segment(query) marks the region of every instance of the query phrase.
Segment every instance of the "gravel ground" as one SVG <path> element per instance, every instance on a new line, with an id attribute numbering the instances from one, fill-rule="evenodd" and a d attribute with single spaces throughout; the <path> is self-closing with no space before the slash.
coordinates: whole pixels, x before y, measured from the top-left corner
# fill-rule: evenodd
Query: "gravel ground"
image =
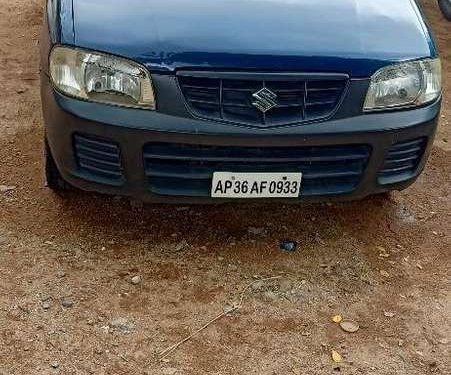
<path id="1" fill-rule="evenodd" d="M 42 123 L 40 111 L 38 72 L 38 46 L 43 0 L 0 0 L 0 265 L 0 375 L 47 374 L 333 374 L 450 374 L 451 304 L 450 271 L 450 179 L 451 61 L 450 26 L 438 11 L 435 1 L 422 1 L 436 35 L 444 61 L 445 95 L 440 131 L 426 171 L 413 187 L 385 198 L 377 197 L 354 203 L 299 206 L 251 205 L 178 207 L 144 206 L 121 199 L 74 192 L 63 201 L 44 187 L 42 167 Z M 159 354 L 224 312 L 229 312 L 164 358 Z M 359 331 L 349 334 L 331 319 L 338 314 L 359 324 Z M 298 241 L 297 252 L 280 252 L 279 241 L 286 239 Z M 230 306 L 244 297 L 240 310 L 230 312 Z M 342 356 L 340 364 L 332 360 L 333 351 Z"/>

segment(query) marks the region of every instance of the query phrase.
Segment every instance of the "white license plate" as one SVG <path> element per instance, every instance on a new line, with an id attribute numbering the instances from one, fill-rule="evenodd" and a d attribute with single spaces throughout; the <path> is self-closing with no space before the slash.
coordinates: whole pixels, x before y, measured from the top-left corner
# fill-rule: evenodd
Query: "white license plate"
<path id="1" fill-rule="evenodd" d="M 212 198 L 236 198 L 247 199 L 270 198 L 298 198 L 301 192 L 301 187 L 302 173 L 245 173 L 223 172 L 215 172 L 213 178 L 211 194 Z"/>

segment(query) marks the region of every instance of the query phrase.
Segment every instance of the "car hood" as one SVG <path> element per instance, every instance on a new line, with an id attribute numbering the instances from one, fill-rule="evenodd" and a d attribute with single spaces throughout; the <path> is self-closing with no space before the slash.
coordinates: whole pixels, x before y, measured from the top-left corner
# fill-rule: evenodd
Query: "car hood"
<path id="1" fill-rule="evenodd" d="M 73 43 L 78 46 L 113 53 L 139 61 L 154 71 L 171 71 L 188 68 L 305 71 L 330 71 L 347 73 L 353 76 L 368 76 L 380 67 L 390 62 L 431 56 L 436 52 L 414 0 L 207 0 L 73 0 Z"/>

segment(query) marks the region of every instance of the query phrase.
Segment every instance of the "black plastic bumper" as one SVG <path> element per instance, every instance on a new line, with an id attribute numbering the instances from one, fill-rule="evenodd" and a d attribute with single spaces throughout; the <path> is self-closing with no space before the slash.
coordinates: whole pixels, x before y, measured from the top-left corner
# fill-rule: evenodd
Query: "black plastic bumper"
<path id="1" fill-rule="evenodd" d="M 128 196 L 145 201 L 159 202 L 214 203 L 219 202 L 192 190 L 186 195 L 178 194 L 176 189 L 160 190 L 153 189 L 146 174 L 145 149 L 151 143 L 194 145 L 206 148 L 213 147 L 240 149 L 291 148 L 299 148 L 314 152 L 331 147 L 338 150 L 340 146 L 365 146 L 369 151 L 368 158 L 364 163 L 361 176 L 352 188 L 342 192 L 332 190 L 330 194 L 314 193 L 300 196 L 299 201 L 319 201 L 359 199 L 369 195 L 392 190 L 401 190 L 413 183 L 423 169 L 432 146 L 440 110 L 440 101 L 423 108 L 401 111 L 369 114 L 317 123 L 269 129 L 257 129 L 148 111 L 101 105 L 72 99 L 55 93 L 44 74 L 41 89 L 46 132 L 51 151 L 62 177 L 70 184 L 82 190 Z M 110 179 L 108 174 L 86 173 L 76 156 L 74 141 L 76 135 L 102 141 L 100 147 L 107 147 L 106 151 L 118 150 L 118 161 L 107 155 L 110 164 L 119 163 L 120 176 Z M 407 144 L 419 152 L 412 168 L 398 175 L 384 177 L 382 171 L 387 168 L 387 160 L 406 151 Z M 107 146 L 102 145 L 104 140 Z"/>

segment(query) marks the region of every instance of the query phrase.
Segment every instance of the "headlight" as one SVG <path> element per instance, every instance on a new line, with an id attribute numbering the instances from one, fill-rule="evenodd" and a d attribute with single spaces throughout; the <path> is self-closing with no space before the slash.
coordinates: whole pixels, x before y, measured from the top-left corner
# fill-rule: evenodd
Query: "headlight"
<path id="1" fill-rule="evenodd" d="M 55 47 L 52 51 L 50 57 L 50 73 L 52 82 L 55 88 L 65 94 L 76 98 L 98 102 L 123 106 L 155 109 L 155 99 L 150 74 L 142 67 L 133 61 L 101 53 L 66 47 Z"/>
<path id="2" fill-rule="evenodd" d="M 441 95 L 441 64 L 439 59 L 428 59 L 423 60 L 396 64 L 383 68 L 374 74 L 371 80 L 370 87 L 365 101 L 364 110 L 366 111 L 386 109 L 411 106 L 418 106 L 435 100 Z"/>

